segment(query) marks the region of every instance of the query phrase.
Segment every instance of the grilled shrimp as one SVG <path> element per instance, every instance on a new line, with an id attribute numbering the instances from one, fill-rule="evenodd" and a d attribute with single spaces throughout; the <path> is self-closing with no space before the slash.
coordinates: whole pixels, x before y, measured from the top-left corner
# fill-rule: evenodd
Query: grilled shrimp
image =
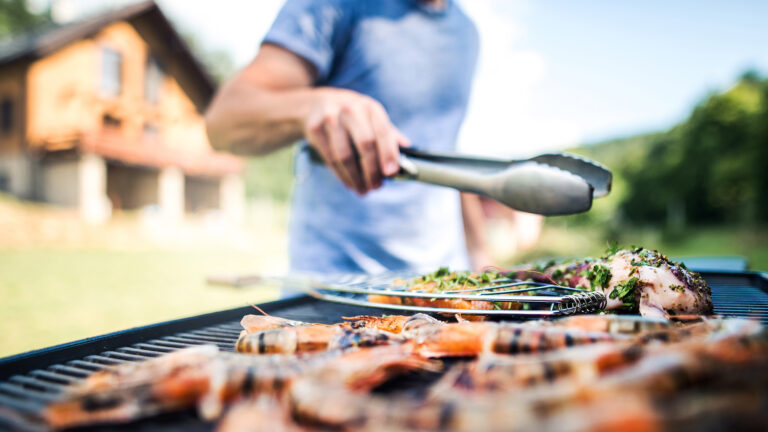
<path id="1" fill-rule="evenodd" d="M 250 398 L 236 403 L 229 409 L 216 429 L 219 432 L 301 432 L 307 430 L 293 422 L 289 414 L 278 400 L 272 397 L 262 395 L 255 398 Z"/>
<path id="2" fill-rule="evenodd" d="M 387 331 L 398 334 L 410 331 L 425 325 L 442 324 L 442 322 L 428 315 L 420 313 L 411 316 L 393 315 L 380 317 L 368 316 L 343 317 L 347 322 L 342 324 L 352 328 L 374 328 Z"/>
<path id="3" fill-rule="evenodd" d="M 97 372 L 67 390 L 61 399 L 50 404 L 42 414 L 52 428 L 61 428 L 87 424 L 125 422 L 163 412 L 173 411 L 197 406 L 203 418 L 214 418 L 218 416 L 224 403 L 242 395 L 259 394 L 280 394 L 291 380 L 311 366 L 331 360 L 335 355 L 330 353 L 305 359 L 281 356 L 251 356 L 219 352 L 215 346 L 206 345 L 185 349 L 142 362 L 121 365 L 113 369 Z"/>
<path id="4" fill-rule="evenodd" d="M 576 372 L 561 374 L 559 379 L 549 380 L 545 369 L 528 368 L 533 362 L 519 362 L 523 357 L 491 357 L 495 365 L 486 364 L 483 371 L 488 374 L 505 367 L 510 382 L 498 381 L 502 386 L 483 387 L 487 382 L 469 380 L 467 376 L 452 374 L 455 381 L 464 386 L 472 386 L 471 391 L 459 392 L 437 387 L 426 401 L 416 403 L 373 396 L 346 400 L 340 393 L 334 402 L 354 407 L 348 421 L 364 425 L 363 430 L 464 430 L 517 431 L 696 430 L 720 428 L 723 424 L 745 426 L 751 430 L 761 430 L 768 422 L 764 408 L 768 398 L 768 339 L 765 333 L 751 331 L 731 333 L 728 325 L 707 337 L 668 345 L 651 344 L 629 355 L 619 367 L 589 366 L 589 357 L 612 356 L 610 346 L 598 345 L 568 350 L 581 359 L 571 366 Z M 556 361 L 552 365 L 568 361 L 568 356 L 552 353 L 538 356 Z M 510 391 L 523 385 L 526 391 Z"/>
<path id="5" fill-rule="evenodd" d="M 338 361 L 316 369 L 293 382 L 288 393 L 287 400 L 294 418 L 301 422 L 337 427 L 352 426 L 358 415 L 365 412 L 355 400 L 364 402 L 368 401 L 367 395 L 370 390 L 394 376 L 410 371 L 436 371 L 440 369 L 439 364 L 421 357 L 414 351 L 412 343 L 366 348 L 348 352 L 341 356 Z"/>
<path id="6" fill-rule="evenodd" d="M 345 328 L 341 326 L 321 326 L 288 327 L 272 329 L 251 333 L 243 331 L 236 342 L 236 351 L 241 353 L 260 354 L 297 354 L 333 350 L 341 350 L 353 347 L 367 347 L 397 343 L 401 343 L 407 340 L 404 336 L 373 328 Z"/>
<path id="7" fill-rule="evenodd" d="M 461 322 L 462 323 L 425 326 L 411 332 L 419 353 L 427 357 L 463 357 L 476 356 L 484 352 L 493 352 L 503 354 L 512 354 L 548 351 L 578 345 L 624 339 L 628 336 L 599 332 L 595 332 L 555 327 L 538 327 L 522 324 L 482 322 Z"/>
<path id="8" fill-rule="evenodd" d="M 241 325 L 245 331 L 251 333 L 266 330 L 279 328 L 292 327 L 321 326 L 326 326 L 323 324 L 308 323 L 277 317 L 266 315 L 258 315 L 250 314 L 244 316 L 241 321 Z"/>
<path id="9" fill-rule="evenodd" d="M 597 344 L 544 353 L 512 356 L 487 353 L 479 357 L 477 361 L 457 365 L 448 372 L 433 387 L 430 392 L 437 397 L 443 393 L 461 391 L 472 393 L 494 391 L 512 391 L 555 382 L 561 379 L 568 379 L 580 382 L 590 382 L 605 374 L 633 364 L 642 355 L 642 347 L 637 345 Z"/>
<path id="10" fill-rule="evenodd" d="M 553 325 L 562 327 L 592 331 L 625 334 L 638 334 L 643 332 L 664 330 L 678 327 L 677 324 L 665 319 L 650 318 L 627 315 L 617 315 L 605 314 L 603 315 L 576 315 L 560 319 L 550 322 L 540 322 L 540 325 Z"/>

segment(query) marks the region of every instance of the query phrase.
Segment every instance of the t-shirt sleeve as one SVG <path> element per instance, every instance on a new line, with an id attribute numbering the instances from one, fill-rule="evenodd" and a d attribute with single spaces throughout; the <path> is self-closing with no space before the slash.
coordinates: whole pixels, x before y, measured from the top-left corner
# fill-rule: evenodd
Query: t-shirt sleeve
<path id="1" fill-rule="evenodd" d="M 353 25 L 353 13 L 351 4 L 345 4 L 345 0 L 287 0 L 262 42 L 270 43 L 283 47 L 310 62 L 316 69 L 315 83 L 321 83 L 327 80 L 335 57 L 343 48 Z"/>

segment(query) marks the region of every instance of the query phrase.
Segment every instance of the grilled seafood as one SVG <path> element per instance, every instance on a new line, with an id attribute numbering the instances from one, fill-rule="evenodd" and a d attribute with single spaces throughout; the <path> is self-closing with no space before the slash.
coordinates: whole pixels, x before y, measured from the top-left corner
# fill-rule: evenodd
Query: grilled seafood
<path id="1" fill-rule="evenodd" d="M 493 356 L 494 361 L 508 362 L 484 365 L 484 372 L 494 371 L 498 367 L 507 368 L 506 374 L 496 375 L 496 381 L 473 381 L 461 375 L 463 366 L 452 376 L 463 391 L 437 386 L 426 401 L 355 395 L 341 391 L 332 392 L 333 405 L 318 397 L 306 405 L 317 409 L 302 411 L 301 417 L 325 426 L 371 430 L 516 430 L 526 431 L 553 430 L 669 430 L 683 420 L 685 431 L 707 426 L 707 420 L 750 426 L 748 430 L 757 430 L 768 423 L 764 407 L 768 397 L 768 337 L 759 327 L 740 325 L 724 325 L 711 335 L 695 340 L 668 345 L 660 344 L 647 345 L 639 351 L 625 351 L 622 362 L 610 361 L 597 366 L 590 365 L 590 361 L 613 356 L 614 348 L 607 344 L 576 348 L 577 354 L 572 365 L 567 365 L 569 356 L 551 353 L 528 356 L 527 361 L 516 361 L 515 357 Z M 536 357 L 549 361 L 550 366 L 560 365 L 561 369 L 550 372 L 545 368 L 533 367 Z M 560 374 L 551 379 L 549 373 Z"/>
<path id="2" fill-rule="evenodd" d="M 278 400 L 272 397 L 263 395 L 258 397 L 244 400 L 233 405 L 224 416 L 217 428 L 217 432 L 301 432 L 307 430 L 293 422 L 290 416 Z"/>
<path id="3" fill-rule="evenodd" d="M 465 357 L 476 356 L 484 352 L 491 352 L 503 354 L 511 354 L 548 351 L 580 345 L 624 339 L 628 336 L 599 332 L 594 332 L 551 326 L 547 327 L 510 323 L 476 322 L 463 322 L 438 325 L 424 326 L 410 333 L 419 353 L 426 357 Z"/>
<path id="4" fill-rule="evenodd" d="M 413 316 L 352 317 L 335 324 L 312 324 L 272 317 L 243 319 L 243 337 L 260 356 L 219 351 L 215 346 L 193 347 L 140 363 L 131 363 L 93 374 L 46 408 L 44 416 L 53 429 L 109 422 L 124 422 L 162 412 L 197 407 L 203 418 L 217 418 L 232 403 L 218 430 L 275 430 L 298 431 L 311 427 L 351 430 L 477 430 L 564 431 L 644 429 L 657 430 L 696 430 L 726 427 L 761 430 L 768 422 L 764 409 L 768 401 L 768 333 L 759 323 L 749 320 L 704 318 L 688 323 L 608 315 L 571 317 L 559 320 L 518 323 L 472 322 L 446 323 L 420 313 Z M 402 373 L 424 373 L 436 380 L 423 397 L 378 395 L 381 384 Z M 437 380 L 442 365 L 439 357 L 475 357 L 471 362 L 456 365 Z M 258 348 L 272 337 L 276 341 L 269 350 Z"/>
<path id="5" fill-rule="evenodd" d="M 345 321 L 335 324 L 327 324 L 307 323 L 268 316 L 246 315 L 241 322 L 244 329 L 241 333 L 236 344 L 236 351 L 243 353 L 260 354 L 276 353 L 289 354 L 297 354 L 329 350 L 346 349 L 353 347 L 365 347 L 404 342 L 406 337 L 399 335 L 427 325 L 443 324 L 442 322 L 424 314 L 416 314 L 412 316 L 395 315 L 383 317 L 363 316 L 343 317 Z"/>
<path id="6" fill-rule="evenodd" d="M 354 347 L 367 347 L 404 342 L 406 340 L 404 336 L 373 328 L 344 328 L 344 326 L 310 325 L 308 326 L 275 328 L 252 333 L 242 332 L 236 343 L 236 351 L 240 353 L 263 354 L 297 354 L 333 350 L 342 350 Z"/>
<path id="7" fill-rule="evenodd" d="M 451 271 L 444 267 L 409 281 L 395 281 L 406 291 L 416 291 L 424 294 L 435 293 L 454 293 L 482 288 L 485 295 L 509 287 L 510 278 L 558 285 L 590 291 L 601 291 L 607 296 L 606 310 L 618 310 L 634 312 L 646 317 L 668 318 L 672 316 L 712 314 L 713 308 L 710 288 L 699 274 L 690 271 L 682 264 L 675 263 L 657 251 L 639 248 L 628 250 L 613 250 L 600 259 L 589 258 L 579 261 L 562 264 L 551 264 L 533 269 L 517 271 L 489 271 L 477 273 Z M 372 302 L 414 306 L 458 309 L 520 309 L 525 307 L 523 303 L 497 301 L 389 296 L 376 294 L 367 297 Z M 516 293 L 524 296 L 528 291 Z"/>
<path id="8" fill-rule="evenodd" d="M 367 392 L 390 377 L 409 371 L 437 371 L 441 366 L 433 361 L 424 359 L 415 352 L 411 343 L 400 345 L 384 346 L 350 352 L 333 365 L 316 369 L 293 382 L 288 392 L 288 403 L 295 419 L 317 424 L 340 426 L 346 424 L 349 417 L 354 415 L 357 404 L 345 405 L 343 402 L 350 398 L 359 397 L 362 401 Z"/>
<path id="9" fill-rule="evenodd" d="M 352 391 L 366 391 L 394 374 L 419 368 L 434 369 L 436 365 L 414 354 L 412 347 L 406 345 L 363 349 L 342 354 L 332 352 L 301 359 L 296 357 L 275 355 L 253 356 L 221 352 L 214 346 L 205 345 L 186 349 L 161 357 L 96 373 L 68 391 L 62 399 L 49 405 L 43 414 L 48 424 L 56 429 L 80 425 L 104 423 L 121 423 L 159 413 L 178 410 L 197 406 L 202 417 L 211 419 L 219 416 L 225 404 L 243 397 L 266 395 L 280 397 L 298 376 L 329 378 Z"/>
<path id="10" fill-rule="evenodd" d="M 494 271 L 475 273 L 464 271 L 451 271 L 446 267 L 441 267 L 435 272 L 418 277 L 410 281 L 398 280 L 394 282 L 399 285 L 405 285 L 405 289 L 409 291 L 418 291 L 424 293 L 443 293 L 455 290 L 480 287 L 488 287 L 491 292 L 493 287 L 503 285 L 508 282 L 503 275 Z M 480 300 L 404 297 L 381 295 L 369 295 L 368 300 L 372 302 L 402 305 L 456 309 L 469 309 L 492 310 L 497 308 L 506 309 L 519 309 L 523 307 L 520 303 L 506 302 L 495 302 Z"/>
<path id="11" fill-rule="evenodd" d="M 483 390 L 511 390 L 553 382 L 559 379 L 568 378 L 573 382 L 584 384 L 595 381 L 607 374 L 634 365 L 645 356 L 665 351 L 704 352 L 710 356 L 738 356 L 745 352 L 751 355 L 758 353 L 750 350 L 748 343 L 745 347 L 725 348 L 741 338 L 753 338 L 761 331 L 761 327 L 751 320 L 715 320 L 638 334 L 631 338 L 616 339 L 611 343 L 598 343 L 591 345 L 584 345 L 565 350 L 510 356 L 487 352 L 480 355 L 477 361 L 459 366 L 450 371 L 432 391 L 437 394 L 453 389 L 463 389 L 475 392 Z"/>
<path id="12" fill-rule="evenodd" d="M 322 324 L 307 323 L 268 315 L 258 315 L 250 314 L 243 317 L 241 321 L 241 325 L 245 331 L 251 333 L 273 329 L 291 327 L 289 328 L 312 326 L 326 326 Z"/>
<path id="13" fill-rule="evenodd" d="M 418 313 L 411 316 L 393 315 L 381 317 L 365 316 L 341 317 L 348 322 L 341 324 L 353 328 L 374 328 L 394 333 L 402 333 L 412 331 L 423 326 L 437 324 L 442 324 L 443 322 L 423 313 Z"/>
<path id="14" fill-rule="evenodd" d="M 203 345 L 182 350 L 143 362 L 125 364 L 110 370 L 97 372 L 67 391 L 63 398 L 49 405 L 43 415 L 51 427 L 59 428 L 96 423 L 113 422 L 124 422 L 154 414 L 197 406 L 203 418 L 214 418 L 218 416 L 223 404 L 237 397 L 253 394 L 279 394 L 290 380 L 313 365 L 329 361 L 333 355 L 303 359 L 281 356 L 250 356 L 221 352 L 214 345 Z"/>
<path id="15" fill-rule="evenodd" d="M 678 315 L 705 315 L 712 314 L 711 290 L 700 275 L 689 270 L 682 264 L 675 263 L 657 251 L 639 248 L 628 250 L 613 251 L 599 260 L 588 259 L 581 261 L 544 267 L 541 272 L 522 271 L 517 273 L 518 278 L 529 278 L 540 281 L 551 281 L 564 286 L 602 291 L 608 299 L 606 310 L 618 310 L 639 311 L 641 316 L 667 318 Z"/>

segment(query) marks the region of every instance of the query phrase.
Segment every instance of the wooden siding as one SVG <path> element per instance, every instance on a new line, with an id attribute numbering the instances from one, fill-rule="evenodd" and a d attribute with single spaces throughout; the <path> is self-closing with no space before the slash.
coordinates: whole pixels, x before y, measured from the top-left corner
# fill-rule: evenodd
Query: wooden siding
<path id="1" fill-rule="evenodd" d="M 162 48 L 153 50 L 130 23 L 116 22 L 105 27 L 92 37 L 72 43 L 50 55 L 32 63 L 27 76 L 28 104 L 27 139 L 31 146 L 52 149 L 62 149 L 75 144 L 80 136 L 103 133 L 102 119 L 106 115 L 120 120 L 121 124 L 118 130 L 111 130 L 110 134 L 117 134 L 128 144 L 145 140 L 145 125 L 150 125 L 158 130 L 157 143 L 187 152 L 204 153 L 210 150 L 205 133 L 203 117 L 172 75 L 164 73 L 157 104 L 145 100 L 144 84 L 147 61 L 151 52 L 163 52 Z M 114 97 L 103 96 L 100 91 L 101 77 L 101 54 L 104 47 L 117 51 L 122 55 L 122 78 L 120 95 Z M 158 55 L 157 59 L 161 65 L 171 62 Z"/>

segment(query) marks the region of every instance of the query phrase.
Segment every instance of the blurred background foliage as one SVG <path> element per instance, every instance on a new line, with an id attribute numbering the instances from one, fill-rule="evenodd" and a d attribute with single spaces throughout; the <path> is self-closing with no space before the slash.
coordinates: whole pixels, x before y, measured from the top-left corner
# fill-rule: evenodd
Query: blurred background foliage
<path id="1" fill-rule="evenodd" d="M 38 13 L 29 12 L 26 0 L 0 0 L 0 38 L 7 36 L 25 32 L 47 25 L 51 24 L 50 12 Z"/>
<path id="2" fill-rule="evenodd" d="M 768 222 L 768 98 L 768 80 L 753 72 L 747 72 L 727 91 L 711 94 L 695 106 L 686 120 L 667 131 L 642 135 L 577 147 L 570 150 L 603 163 L 611 168 L 615 174 L 614 191 L 609 199 L 598 201 L 593 211 L 569 218 L 575 223 L 647 226 L 663 227 L 671 231 L 685 227 L 718 224 L 735 224 L 755 226 Z"/>
<path id="3" fill-rule="evenodd" d="M 613 191 L 608 197 L 596 200 L 592 210 L 584 214 L 548 219 L 538 247 L 512 259 L 516 261 L 552 255 L 575 255 L 598 252 L 606 244 L 614 242 L 624 245 L 634 244 L 657 248 L 671 255 L 740 255 L 746 257 L 753 269 L 768 270 L 768 234 L 765 228 L 768 220 L 768 79 L 753 71 L 747 71 L 727 90 L 709 94 L 694 107 L 686 119 L 668 130 L 579 146 L 568 150 L 600 162 L 611 168 L 614 174 Z"/>

